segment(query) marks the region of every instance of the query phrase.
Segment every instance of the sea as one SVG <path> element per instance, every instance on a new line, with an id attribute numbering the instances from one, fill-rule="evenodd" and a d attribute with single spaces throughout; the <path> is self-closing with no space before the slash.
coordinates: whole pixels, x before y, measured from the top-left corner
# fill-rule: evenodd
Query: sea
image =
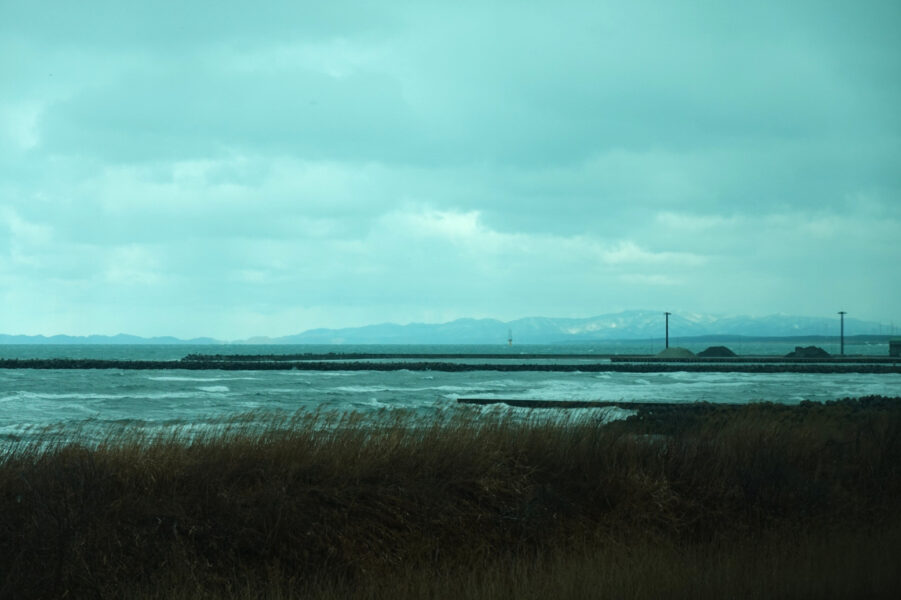
<path id="1" fill-rule="evenodd" d="M 408 411 L 426 420 L 453 410 L 469 410 L 480 414 L 506 411 L 512 418 L 532 418 L 534 410 L 502 406 L 462 406 L 456 401 L 460 398 L 623 401 L 628 402 L 717 402 L 740 403 L 767 402 L 794 404 L 807 400 L 819 402 L 870 395 L 901 396 L 901 374 L 707 373 L 685 372 L 651 373 L 517 371 L 507 372 L 484 370 L 453 372 L 422 370 L 303 371 L 295 370 L 226 371 L 177 369 L 177 361 L 189 354 L 257 354 L 352 353 L 495 354 L 509 362 L 519 355 L 549 355 L 522 359 L 517 362 L 582 364 L 593 362 L 591 355 L 620 354 L 652 353 L 661 349 L 649 344 L 619 344 L 487 346 L 305 345 L 0 345 L 0 358 L 78 358 L 173 361 L 173 368 L 156 370 L 101 369 L 59 370 L 0 369 L 0 444 L 17 443 L 44 435 L 50 430 L 98 439 L 106 432 L 125 427 L 149 430 L 212 425 L 231 419 L 312 411 L 323 413 L 359 413 L 374 416 L 397 410 Z M 730 346 L 741 355 L 785 355 L 795 344 L 773 342 Z M 611 420 L 632 414 L 630 410 L 589 408 L 577 411 L 581 417 Z M 846 354 L 887 356 L 887 344 L 846 346 Z"/>

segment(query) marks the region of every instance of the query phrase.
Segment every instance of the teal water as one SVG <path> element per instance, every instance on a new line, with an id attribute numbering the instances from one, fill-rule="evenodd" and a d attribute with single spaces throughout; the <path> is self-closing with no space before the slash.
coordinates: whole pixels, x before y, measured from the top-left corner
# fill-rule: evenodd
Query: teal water
<path id="1" fill-rule="evenodd" d="M 57 424 L 60 428 L 102 430 L 123 425 L 146 428 L 206 424 L 247 412 L 354 411 L 373 413 L 385 410 L 406 409 L 426 417 L 448 410 L 460 409 L 456 401 L 459 397 L 578 400 L 693 402 L 697 401 L 743 403 L 766 401 L 791 404 L 805 400 L 824 401 L 875 394 L 901 397 L 901 374 L 693 373 L 563 373 L 532 371 L 509 373 L 489 371 L 446 372 L 432 371 L 190 371 L 178 369 L 143 371 L 114 369 L 54 370 L 0 369 L 0 439 L 13 440 L 26 438 L 40 428 Z M 291 353 L 335 351 L 336 346 L 240 346 L 0 346 L 0 356 L 24 358 L 64 357 L 139 360 L 177 360 L 190 352 Z M 383 352 L 486 352 L 486 347 L 381 347 Z M 585 409 L 585 415 L 604 419 L 620 417 L 627 413 L 598 409 Z M 561 352 L 561 346 L 517 348 L 526 352 Z M 350 352 L 373 352 L 373 346 L 343 346 L 339 349 Z M 467 407 L 469 411 L 492 412 L 503 407 Z M 513 414 L 526 416 L 528 409 L 507 409 Z M 510 353 L 509 347 L 496 347 L 498 353 Z M 565 346 L 583 354 L 587 349 Z"/>

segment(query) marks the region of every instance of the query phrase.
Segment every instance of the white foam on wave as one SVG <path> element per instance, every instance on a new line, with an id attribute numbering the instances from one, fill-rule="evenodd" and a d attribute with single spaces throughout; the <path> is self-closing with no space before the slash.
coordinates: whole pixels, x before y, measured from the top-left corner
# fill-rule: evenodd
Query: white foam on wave
<path id="1" fill-rule="evenodd" d="M 260 378 L 254 377 L 200 377 L 178 376 L 148 376 L 147 379 L 155 381 L 189 382 L 211 382 L 224 381 L 247 380 L 257 380 Z"/>
<path id="2" fill-rule="evenodd" d="M 858 397 L 871 395 L 896 396 L 901 388 L 901 375 L 893 374 L 882 375 L 878 380 L 873 380 L 862 383 L 847 377 L 838 377 L 822 382 L 822 389 L 817 391 L 813 390 L 808 393 L 808 397 L 827 396 L 831 399 L 837 399 L 845 397 Z"/>
<path id="3" fill-rule="evenodd" d="M 517 419 L 532 421 L 544 421 L 568 423 L 591 420 L 605 422 L 624 419 L 635 414 L 634 410 L 611 407 L 601 407 L 569 408 L 561 410 L 547 409 L 539 409 L 511 406 L 503 404 L 481 406 L 476 409 L 483 415 L 492 416 L 513 417 Z"/>
<path id="4" fill-rule="evenodd" d="M 123 399 L 146 400 L 162 400 L 175 399 L 179 400 L 196 398 L 197 394 L 192 391 L 182 391 L 178 392 L 154 392 L 138 394 L 132 394 L 119 397 Z"/>
<path id="5" fill-rule="evenodd" d="M 213 386 L 199 386 L 197 389 L 201 391 L 213 393 L 222 393 L 230 391 L 229 387 L 224 385 L 215 385 Z"/>
<path id="6" fill-rule="evenodd" d="M 279 371 L 275 372 L 281 375 L 286 375 L 296 377 L 301 375 L 327 378 L 334 377 L 343 377 L 354 376 L 358 373 L 363 373 L 363 371 L 356 371 L 352 372 L 348 371 L 305 371 L 301 372 Z"/>
<path id="7" fill-rule="evenodd" d="M 334 388 L 334 391 L 349 393 L 373 393 L 391 391 L 389 388 L 382 386 L 364 386 L 342 386 Z"/>
<path id="8" fill-rule="evenodd" d="M 349 393 L 369 393 L 392 392 L 424 392 L 447 393 L 465 393 L 484 389 L 480 386 L 455 386 L 451 385 L 429 386 L 362 386 L 343 386 L 330 389 L 335 391 Z"/>
<path id="9" fill-rule="evenodd" d="M 128 397 L 127 395 L 115 394 L 80 393 L 76 392 L 68 393 L 54 393 L 23 391 L 19 391 L 12 396 L 4 398 L 4 400 L 66 400 L 70 399 L 87 400 L 118 399 Z"/>
<path id="10" fill-rule="evenodd" d="M 482 398 L 502 398 L 532 400 L 647 401 L 675 395 L 679 397 L 696 391 L 691 383 L 678 383 L 664 378 L 637 378 L 633 375 L 617 375 L 613 377 L 600 379 L 592 375 L 583 375 L 576 377 L 557 377 L 533 381 L 519 381 L 517 386 L 497 387 L 490 385 L 500 382 L 488 382 L 474 391 Z"/>
<path id="11" fill-rule="evenodd" d="M 175 399 L 187 399 L 196 397 L 196 393 L 184 391 L 178 392 L 151 392 L 145 391 L 122 394 L 72 393 L 51 393 L 22 391 L 1 399 L 5 402 L 11 402 L 19 400 L 38 401 L 51 401 L 55 402 L 68 400 L 85 401 L 152 400 Z"/>
<path id="12" fill-rule="evenodd" d="M 369 398 L 364 400 L 360 399 L 361 400 L 350 401 L 348 404 L 352 406 L 360 406 L 374 408 L 389 408 L 395 406 L 395 405 L 388 403 L 383 402 L 374 397 Z"/>
<path id="13" fill-rule="evenodd" d="M 751 373 L 722 373 L 684 372 L 680 371 L 666 374 L 673 383 L 694 385 L 703 384 L 721 386 L 739 386 L 754 384 L 754 377 L 759 378 L 759 375 Z"/>

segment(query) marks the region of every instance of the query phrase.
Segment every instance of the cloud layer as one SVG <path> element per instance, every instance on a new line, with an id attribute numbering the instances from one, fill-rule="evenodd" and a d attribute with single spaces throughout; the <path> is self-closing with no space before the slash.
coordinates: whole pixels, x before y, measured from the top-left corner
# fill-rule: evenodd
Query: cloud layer
<path id="1" fill-rule="evenodd" d="M 861 318 L 901 322 L 897 304 L 901 284 L 901 87 L 901 9 L 897 2 L 624 3 L 594 2 L 328 3 L 147 3 L 113 2 L 3 3 L 0 13 L 0 271 L 1 331 L 11 333 L 118 333 L 233 338 L 389 321 L 438 321 L 461 317 L 584 316 L 637 307 L 735 314 L 800 313 L 825 316 L 842 308 Z"/>

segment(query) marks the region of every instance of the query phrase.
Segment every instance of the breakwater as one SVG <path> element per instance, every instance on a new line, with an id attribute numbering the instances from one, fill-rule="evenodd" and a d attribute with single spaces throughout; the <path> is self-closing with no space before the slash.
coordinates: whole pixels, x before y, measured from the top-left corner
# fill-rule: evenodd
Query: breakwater
<path id="1" fill-rule="evenodd" d="M 669 372 L 738 373 L 865 373 L 872 374 L 901 373 L 901 361 L 864 362 L 837 360 L 822 361 L 728 362 L 705 360 L 681 361 L 643 360 L 639 362 L 607 362 L 568 364 L 490 362 L 482 363 L 468 363 L 425 361 L 374 362 L 351 360 L 272 361 L 262 360 L 188 360 L 164 361 L 83 359 L 0 359 L 0 369 L 112 369 L 135 370 L 188 370 L 265 371 L 284 370 L 313 371 L 431 371 L 454 372 L 483 371 L 516 372 L 580 372 L 665 373 Z"/>
<path id="2" fill-rule="evenodd" d="M 353 352 L 347 353 L 330 352 L 324 353 L 276 354 L 190 354 L 184 357 L 181 361 L 192 362 L 228 361 L 243 362 L 270 361 L 324 361 L 339 360 L 343 361 L 352 360 L 414 359 L 485 360 L 525 360 L 548 359 L 568 359 L 572 360 L 583 359 L 593 360 L 609 358 L 614 355 L 589 353 L 581 354 L 513 353 L 508 354 L 486 353 L 436 353 L 432 352 L 412 353 L 381 353 Z"/>
<path id="3" fill-rule="evenodd" d="M 801 364 L 822 363 L 849 364 L 901 364 L 899 357 L 877 356 L 835 356 L 812 358 L 778 356 L 688 357 L 663 357 L 655 355 L 592 353 L 573 354 L 559 353 L 521 353 L 517 354 L 479 353 L 398 353 L 331 352 L 325 353 L 275 354 L 188 354 L 180 362 L 304 362 L 337 361 L 400 360 L 422 359 L 427 360 L 476 360 L 495 361 L 536 360 L 592 360 L 622 363 L 690 363 L 695 364 L 718 363 L 728 364 L 745 363 L 765 363 L 772 364 L 795 363 Z"/>

